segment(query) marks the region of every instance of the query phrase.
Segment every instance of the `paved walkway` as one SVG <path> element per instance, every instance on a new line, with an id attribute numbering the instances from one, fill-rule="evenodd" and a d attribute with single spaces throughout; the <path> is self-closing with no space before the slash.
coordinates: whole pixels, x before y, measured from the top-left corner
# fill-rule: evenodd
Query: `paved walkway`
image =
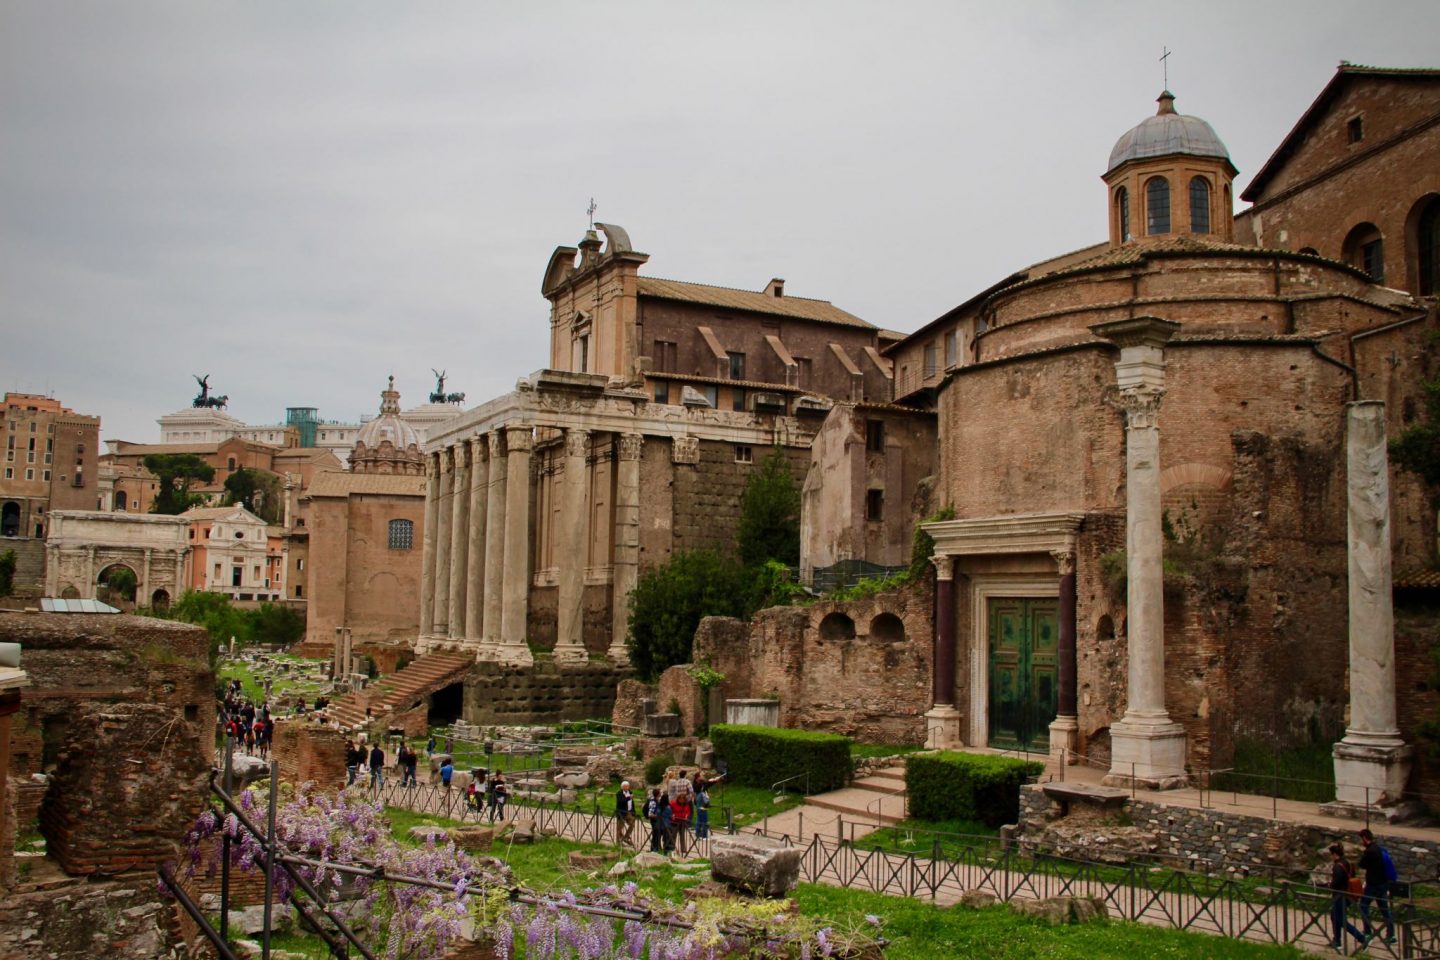
<path id="1" fill-rule="evenodd" d="M 1167 928 L 1178 928 L 1265 943 L 1290 943 L 1314 954 L 1335 956 L 1329 945 L 1328 896 L 1297 893 L 1289 886 L 1244 897 L 1217 895 L 1202 878 L 1176 872 L 1153 873 L 1147 868 L 1096 868 L 1092 865 L 1030 859 L 1007 852 L 994 857 L 977 854 L 954 862 L 859 849 L 828 834 L 844 814 L 830 810 L 828 822 L 815 822 L 815 814 L 801 806 L 741 832 L 764 832 L 806 847 L 801 873 L 806 881 L 894 895 L 926 899 L 942 906 L 955 905 L 967 891 L 985 891 L 1004 901 L 1065 896 L 1091 896 L 1104 901 L 1111 916 Z M 614 821 L 610 816 L 524 804 L 513 804 L 507 815 L 531 818 L 539 831 L 574 840 L 618 845 Z M 476 821 L 458 796 L 431 787 L 403 788 L 388 783 L 382 792 L 385 804 L 444 817 Z M 626 850 L 645 850 L 649 838 L 643 824 L 637 824 Z M 709 857 L 709 840 L 690 840 L 686 853 L 693 857 Z M 1401 957 L 1401 948 L 1375 943 L 1368 953 L 1374 957 Z M 781 817 L 793 816 L 796 832 L 780 831 Z"/>

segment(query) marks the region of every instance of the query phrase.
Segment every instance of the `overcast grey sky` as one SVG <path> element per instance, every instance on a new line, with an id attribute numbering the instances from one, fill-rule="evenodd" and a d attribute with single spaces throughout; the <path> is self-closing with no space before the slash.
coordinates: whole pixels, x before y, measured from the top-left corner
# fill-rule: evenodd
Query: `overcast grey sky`
<path id="1" fill-rule="evenodd" d="M 436 366 L 474 403 L 504 391 L 546 361 L 547 307 L 538 287 L 550 251 L 583 235 L 589 197 L 651 257 L 645 274 L 755 289 L 782 275 L 791 294 L 826 298 L 878 325 L 909 332 L 1019 266 L 1105 238 L 1104 167 L 1114 140 L 1154 110 L 1165 44 L 1178 110 L 1208 119 L 1228 146 L 1245 185 L 1344 60 L 1389 66 L 1439 66 L 1440 3 L 1424 2 L 644 3 L 0 2 L 0 385 L 47 394 L 102 418 L 106 438 L 157 440 L 156 417 L 189 404 L 193 373 L 207 373 L 235 415 L 252 422 L 277 422 L 288 405 L 317 405 L 324 417 L 350 419 L 375 411 L 386 375 L 394 372 L 406 407 L 423 401 Z"/>

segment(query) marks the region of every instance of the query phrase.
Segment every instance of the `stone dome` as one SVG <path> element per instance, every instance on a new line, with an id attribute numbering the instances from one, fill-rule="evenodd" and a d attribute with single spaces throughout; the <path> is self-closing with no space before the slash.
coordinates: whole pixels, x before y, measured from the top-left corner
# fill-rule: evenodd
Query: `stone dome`
<path id="1" fill-rule="evenodd" d="M 1229 162 L 1228 150 L 1209 124 L 1201 118 L 1179 114 L 1174 109 L 1174 95 L 1167 90 L 1158 97 L 1159 109 L 1155 115 L 1146 119 L 1120 137 L 1112 150 L 1107 169 L 1107 174 L 1128 161 L 1177 154 L 1221 158 Z"/>
<path id="2" fill-rule="evenodd" d="M 423 473 L 423 458 L 418 431 L 400 417 L 399 393 L 394 388 L 394 377 L 390 376 L 386 391 L 382 391 L 382 402 L 379 415 L 360 427 L 350 458 L 352 472 L 361 473 L 390 473 L 413 474 Z"/>

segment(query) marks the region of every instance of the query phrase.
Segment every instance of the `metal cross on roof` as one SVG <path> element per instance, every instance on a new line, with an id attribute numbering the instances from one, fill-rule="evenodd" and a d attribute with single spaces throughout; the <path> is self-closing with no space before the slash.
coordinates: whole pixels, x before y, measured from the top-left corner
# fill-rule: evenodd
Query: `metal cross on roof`
<path id="1" fill-rule="evenodd" d="M 1162 64 L 1163 88 L 1168 90 L 1168 58 L 1172 53 L 1166 47 L 1162 45 L 1162 57 L 1159 59 Z"/>
<path id="2" fill-rule="evenodd" d="M 587 214 L 589 218 L 589 229 L 593 231 L 595 224 L 593 217 L 594 214 L 598 208 L 593 197 L 590 200 L 587 210 Z"/>

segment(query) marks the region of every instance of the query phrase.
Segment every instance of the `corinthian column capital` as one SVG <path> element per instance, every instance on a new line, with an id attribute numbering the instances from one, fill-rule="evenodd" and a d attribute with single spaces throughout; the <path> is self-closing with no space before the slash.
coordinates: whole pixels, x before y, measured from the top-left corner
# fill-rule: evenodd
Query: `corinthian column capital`
<path id="1" fill-rule="evenodd" d="M 1051 556 L 1056 560 L 1059 576 L 1066 576 L 1075 573 L 1075 551 L 1071 548 L 1065 548 L 1051 551 Z"/>
<path id="2" fill-rule="evenodd" d="M 510 426 L 504 428 L 506 447 L 507 453 L 528 452 L 533 448 L 533 428 L 525 424 L 524 426 Z"/>
<path id="3" fill-rule="evenodd" d="M 488 443 L 488 453 L 491 460 L 496 460 L 502 457 L 504 453 L 502 431 L 497 429 L 486 434 L 486 439 Z"/>
<path id="4" fill-rule="evenodd" d="M 590 431 L 579 428 L 568 428 L 565 433 L 565 456 L 582 458 L 587 455 L 590 436 Z"/>
<path id="5" fill-rule="evenodd" d="M 1143 386 L 1121 391 L 1115 403 L 1125 414 L 1127 429 L 1144 429 L 1158 426 L 1158 414 L 1165 390 L 1158 386 Z"/>
<path id="6" fill-rule="evenodd" d="M 644 439 L 643 435 L 636 433 L 628 433 L 620 435 L 619 452 L 619 459 L 632 461 L 640 459 Z"/>
<path id="7" fill-rule="evenodd" d="M 953 574 L 954 556 L 947 554 L 939 554 L 931 557 L 931 561 L 936 570 L 937 579 L 942 581 L 953 580 Z"/>

